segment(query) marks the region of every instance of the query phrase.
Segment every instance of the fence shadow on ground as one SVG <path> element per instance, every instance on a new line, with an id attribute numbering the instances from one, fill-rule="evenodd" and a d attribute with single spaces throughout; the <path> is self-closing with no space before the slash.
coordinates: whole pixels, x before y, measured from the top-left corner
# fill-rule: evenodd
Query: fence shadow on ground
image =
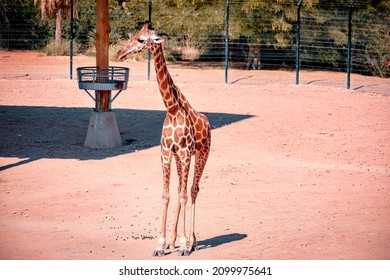
<path id="1" fill-rule="evenodd" d="M 31 162 L 43 158 L 54 158 L 88 160 L 97 160 L 138 151 L 160 145 L 161 130 L 166 112 L 157 110 L 118 109 L 114 110 L 123 142 L 123 146 L 107 149 L 91 149 L 83 146 L 87 131 L 90 116 L 92 109 L 82 108 L 44 107 L 24 106 L 0 106 L 0 157 L 8 157 L 21 158 L 19 162 L 3 166 L 0 162 L 0 171 Z M 247 115 L 220 113 L 206 113 L 213 129 L 217 128 L 252 117 L 252 115 Z"/>

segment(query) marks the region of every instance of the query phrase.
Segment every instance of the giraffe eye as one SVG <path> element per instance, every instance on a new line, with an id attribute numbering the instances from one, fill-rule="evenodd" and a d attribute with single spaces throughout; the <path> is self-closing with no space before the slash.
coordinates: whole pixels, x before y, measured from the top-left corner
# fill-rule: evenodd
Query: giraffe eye
<path id="1" fill-rule="evenodd" d="M 144 39 L 140 39 L 139 37 L 138 42 L 142 44 L 142 42 L 143 44 L 145 40 Z"/>

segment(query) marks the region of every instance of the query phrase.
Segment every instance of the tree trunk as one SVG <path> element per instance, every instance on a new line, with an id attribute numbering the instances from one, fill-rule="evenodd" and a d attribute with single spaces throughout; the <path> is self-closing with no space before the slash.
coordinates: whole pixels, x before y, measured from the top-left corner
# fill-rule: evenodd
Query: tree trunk
<path id="1" fill-rule="evenodd" d="M 61 43 L 62 31 L 62 8 L 59 8 L 56 15 L 56 22 L 55 39 L 55 44 L 58 45 Z"/>

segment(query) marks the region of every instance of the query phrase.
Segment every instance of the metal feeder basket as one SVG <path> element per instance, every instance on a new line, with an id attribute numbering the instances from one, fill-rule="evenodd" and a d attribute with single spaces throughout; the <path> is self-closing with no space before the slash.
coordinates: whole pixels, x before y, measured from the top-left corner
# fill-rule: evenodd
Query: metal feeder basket
<path id="1" fill-rule="evenodd" d="M 129 76 L 129 68 L 123 67 L 111 66 L 107 68 L 99 68 L 94 66 L 92 67 L 81 67 L 77 68 L 78 83 L 79 89 L 85 90 L 93 100 L 96 100 L 88 90 L 106 91 L 118 90 L 118 93 L 109 102 L 113 102 L 116 97 L 122 92 L 120 91 L 127 89 L 128 80 Z"/>

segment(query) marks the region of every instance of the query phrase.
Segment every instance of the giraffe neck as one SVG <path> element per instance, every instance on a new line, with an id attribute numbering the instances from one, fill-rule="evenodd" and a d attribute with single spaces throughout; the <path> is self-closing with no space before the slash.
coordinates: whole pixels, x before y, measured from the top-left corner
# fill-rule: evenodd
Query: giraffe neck
<path id="1" fill-rule="evenodd" d="M 169 72 L 167 68 L 162 46 L 161 44 L 155 44 L 152 51 L 154 58 L 156 74 L 159 87 L 165 106 L 169 114 L 175 115 L 179 108 L 184 108 L 188 113 L 191 108 L 186 98 L 175 85 Z"/>
<path id="2" fill-rule="evenodd" d="M 199 116 L 199 112 L 198 114 L 189 103 L 187 99 L 181 92 L 177 86 L 174 83 L 169 73 L 167 68 L 166 63 L 161 44 L 155 44 L 152 50 L 154 58 L 156 74 L 159 87 L 164 103 L 167 109 L 167 113 L 172 116 L 176 115 L 179 109 L 183 109 L 189 117 L 192 123 L 195 124 Z"/>

